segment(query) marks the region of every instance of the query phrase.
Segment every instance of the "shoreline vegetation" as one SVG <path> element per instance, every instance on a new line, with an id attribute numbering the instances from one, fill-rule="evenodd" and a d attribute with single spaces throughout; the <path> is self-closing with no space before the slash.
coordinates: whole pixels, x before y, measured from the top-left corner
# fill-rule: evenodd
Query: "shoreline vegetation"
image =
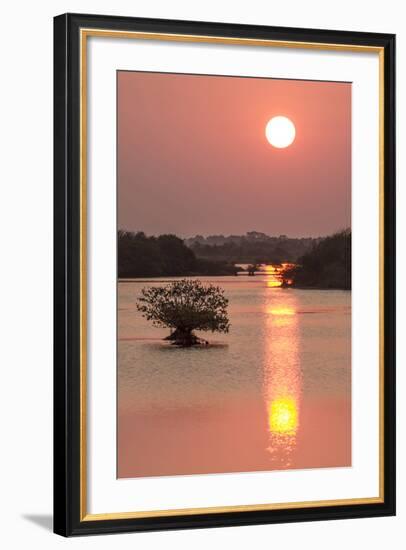
<path id="1" fill-rule="evenodd" d="M 118 279 L 165 277 L 188 277 L 257 275 L 264 264 L 277 266 L 282 287 L 288 287 L 304 289 L 332 289 L 351 290 L 351 231 L 347 229 L 323 238 L 289 238 L 284 235 L 277 237 L 271 237 L 261 233 L 252 231 L 243 236 L 214 236 L 206 237 L 198 236 L 183 240 L 175 235 L 148 236 L 143 232 L 118 231 Z"/>
<path id="2" fill-rule="evenodd" d="M 288 267 L 284 272 L 284 276 L 292 280 L 292 286 L 296 288 L 307 289 L 330 289 L 351 290 L 351 231 L 347 229 L 322 239 L 308 252 L 299 259 L 297 264 Z"/>

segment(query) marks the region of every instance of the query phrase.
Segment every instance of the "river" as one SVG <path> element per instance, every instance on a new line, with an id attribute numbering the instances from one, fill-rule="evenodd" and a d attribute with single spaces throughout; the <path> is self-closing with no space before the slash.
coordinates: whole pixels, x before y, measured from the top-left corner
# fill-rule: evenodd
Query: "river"
<path id="1" fill-rule="evenodd" d="M 272 266 L 255 276 L 198 278 L 222 287 L 229 301 L 230 334 L 199 334 L 210 342 L 208 347 L 178 348 L 162 340 L 169 330 L 155 328 L 136 310 L 136 300 L 142 288 L 151 285 L 161 285 L 173 279 L 145 279 L 118 282 L 118 477 L 130 477 L 336 467 L 351 466 L 351 293 L 346 291 L 281 288 L 276 285 Z"/>

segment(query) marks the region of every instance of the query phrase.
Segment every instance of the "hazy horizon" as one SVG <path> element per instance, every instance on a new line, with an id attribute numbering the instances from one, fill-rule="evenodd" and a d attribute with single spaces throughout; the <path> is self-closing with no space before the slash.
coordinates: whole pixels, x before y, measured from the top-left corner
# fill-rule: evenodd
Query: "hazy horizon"
<path id="1" fill-rule="evenodd" d="M 271 235 L 287 235 L 292 238 L 327 236 L 351 225 L 351 83 L 284 80 L 264 78 L 230 77 L 118 71 L 118 226 L 131 231 L 141 230 L 150 235 L 173 233 L 185 238 L 196 235 L 240 235 L 251 229 Z M 264 134 L 267 121 L 278 114 L 288 117 L 296 126 L 296 139 L 288 148 L 280 149 L 270 146 Z"/>
<path id="2" fill-rule="evenodd" d="M 197 236 L 201 236 L 204 238 L 215 236 L 232 237 L 236 236 L 240 237 L 244 237 L 251 231 L 265 234 L 267 236 L 273 238 L 278 238 L 283 235 L 289 239 L 303 239 L 310 238 L 314 239 L 327 237 L 345 230 L 348 228 L 343 227 L 333 231 L 329 234 L 299 235 L 291 235 L 283 233 L 277 233 L 270 234 L 254 229 L 250 229 L 247 231 L 243 231 L 240 233 L 219 233 L 215 232 L 187 234 L 183 235 L 179 233 L 167 232 L 162 233 L 160 232 L 146 232 L 144 229 L 134 228 L 119 227 L 118 230 L 123 231 L 137 233 L 141 232 L 146 234 L 146 236 L 152 236 L 157 237 L 164 234 L 174 234 L 183 240 L 193 238 Z"/>

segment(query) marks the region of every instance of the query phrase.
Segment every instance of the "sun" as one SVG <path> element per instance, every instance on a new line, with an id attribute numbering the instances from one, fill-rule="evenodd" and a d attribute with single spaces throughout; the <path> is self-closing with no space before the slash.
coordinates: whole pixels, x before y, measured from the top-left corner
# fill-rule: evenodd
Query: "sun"
<path id="1" fill-rule="evenodd" d="M 277 148 L 285 148 L 291 145 L 295 139 L 296 133 L 295 125 L 293 123 L 290 119 L 284 116 L 275 116 L 269 120 L 266 126 L 265 133 L 267 139 L 269 143 L 273 146 Z"/>

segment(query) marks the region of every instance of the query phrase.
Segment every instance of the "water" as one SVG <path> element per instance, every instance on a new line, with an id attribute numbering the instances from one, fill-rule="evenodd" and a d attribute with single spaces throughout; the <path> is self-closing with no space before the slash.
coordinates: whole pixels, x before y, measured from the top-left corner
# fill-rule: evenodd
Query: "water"
<path id="1" fill-rule="evenodd" d="M 119 282 L 118 349 L 118 477 L 129 477 L 335 467 L 351 466 L 351 292 L 340 291 L 284 289 L 276 287 L 272 270 L 256 276 L 210 277 L 200 280 L 220 285 L 229 298 L 230 334 L 203 333 L 199 335 L 210 341 L 209 347 L 178 348 L 162 340 L 170 331 L 154 328 L 136 309 L 136 300 L 144 286 L 165 284 L 157 278 Z"/>

